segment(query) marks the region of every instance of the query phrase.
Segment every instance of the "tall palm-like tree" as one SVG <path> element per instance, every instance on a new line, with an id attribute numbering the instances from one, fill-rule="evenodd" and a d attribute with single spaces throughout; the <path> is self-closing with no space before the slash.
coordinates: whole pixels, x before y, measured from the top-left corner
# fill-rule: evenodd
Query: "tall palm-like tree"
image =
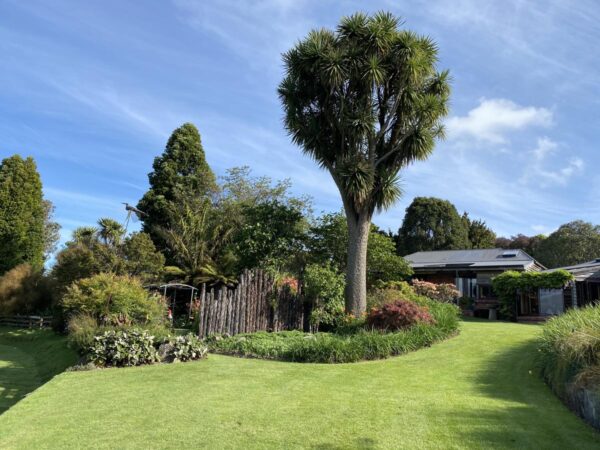
<path id="1" fill-rule="evenodd" d="M 125 235 L 125 230 L 123 226 L 118 222 L 113 219 L 107 218 L 102 218 L 98 220 L 98 227 L 99 225 L 98 234 L 99 236 L 105 244 L 110 246 L 117 247 L 120 245 L 124 235 Z"/>
<path id="2" fill-rule="evenodd" d="M 233 228 L 220 218 L 216 218 L 211 200 L 207 198 L 200 198 L 180 197 L 170 210 L 170 227 L 158 230 L 172 252 L 175 260 L 179 267 L 185 272 L 189 282 L 194 283 L 211 282 L 231 282 L 230 277 L 221 271 L 219 257 L 224 247 L 230 240 Z"/>
<path id="3" fill-rule="evenodd" d="M 287 73 L 278 90 L 285 113 L 285 125 L 293 140 L 323 168 L 329 171 L 341 194 L 349 230 L 346 299 L 346 310 L 358 316 L 366 310 L 366 262 L 369 228 L 374 212 L 388 209 L 401 195 L 398 180 L 399 171 L 414 161 L 426 159 L 433 150 L 436 139 L 444 137 L 442 119 L 447 113 L 449 94 L 448 71 L 437 72 L 437 46 L 431 39 L 399 28 L 400 20 L 389 13 L 380 12 L 372 16 L 357 14 L 342 19 L 336 31 L 315 30 L 283 56 Z"/>

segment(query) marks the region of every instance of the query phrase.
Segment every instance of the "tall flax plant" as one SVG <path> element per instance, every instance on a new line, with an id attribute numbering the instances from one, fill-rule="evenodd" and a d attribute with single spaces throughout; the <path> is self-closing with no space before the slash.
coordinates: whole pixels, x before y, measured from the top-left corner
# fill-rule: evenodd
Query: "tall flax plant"
<path id="1" fill-rule="evenodd" d="M 347 312 L 358 316 L 366 311 L 366 257 L 370 224 L 374 213 L 389 208 L 400 198 L 399 172 L 414 161 L 426 159 L 434 149 L 435 141 L 444 135 L 442 120 L 448 111 L 449 81 L 448 71 L 437 72 L 437 46 L 430 38 L 399 28 L 400 20 L 389 13 L 381 12 L 371 16 L 359 13 L 343 18 L 335 31 L 323 29 L 312 31 L 283 56 L 286 74 L 278 90 L 285 114 L 284 123 L 293 141 L 331 175 L 340 192 L 349 229 L 348 256 L 345 299 Z"/>

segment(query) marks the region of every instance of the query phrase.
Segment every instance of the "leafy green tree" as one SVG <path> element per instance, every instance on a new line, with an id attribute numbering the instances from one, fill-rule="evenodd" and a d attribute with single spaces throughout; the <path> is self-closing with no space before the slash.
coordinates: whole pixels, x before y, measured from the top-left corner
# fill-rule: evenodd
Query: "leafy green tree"
<path id="1" fill-rule="evenodd" d="M 206 161 L 200 135 L 196 127 L 190 123 L 185 123 L 179 128 L 173 131 L 161 156 L 155 158 L 153 165 L 153 171 L 148 175 L 150 188 L 136 206 L 146 214 L 142 218 L 144 231 L 149 234 L 159 250 L 164 251 L 166 246 L 160 229 L 170 228 L 169 217 L 176 198 L 181 197 L 201 197 L 213 193 L 216 189 L 216 182 L 214 174 Z"/>
<path id="2" fill-rule="evenodd" d="M 145 281 L 157 280 L 162 273 L 165 263 L 165 259 L 162 253 L 158 252 L 152 240 L 148 234 L 143 232 L 135 232 L 128 236 L 124 239 L 122 251 L 126 267 L 126 272 L 130 275 L 138 277 Z"/>
<path id="3" fill-rule="evenodd" d="M 344 276 L 328 265 L 323 266 L 315 264 L 311 264 L 306 267 L 304 275 L 304 291 L 306 298 L 313 306 L 310 318 L 311 325 L 317 330 L 323 326 L 327 329 L 331 329 L 341 324 L 344 317 L 344 291 L 345 285 Z"/>
<path id="4" fill-rule="evenodd" d="M 470 244 L 470 248 L 479 249 L 484 249 L 495 248 L 496 234 L 486 225 L 485 221 L 477 219 L 473 220 L 470 219 L 467 213 L 463 213 L 463 218 L 468 230 L 468 237 Z"/>
<path id="5" fill-rule="evenodd" d="M 311 200 L 307 197 L 296 197 L 290 194 L 291 187 L 291 181 L 288 179 L 281 180 L 274 182 L 270 177 L 264 176 L 253 176 L 248 166 L 230 168 L 225 175 L 221 177 L 220 190 L 218 203 L 232 203 L 240 206 L 240 208 L 254 206 L 261 203 L 274 202 L 278 202 L 295 207 L 303 211 L 303 215 L 310 213 Z"/>
<path id="6" fill-rule="evenodd" d="M 98 221 L 98 227 L 81 227 L 74 230 L 72 238 L 57 255 L 51 274 L 55 281 L 57 294 L 60 297 L 67 287 L 75 281 L 101 273 L 109 272 L 114 274 L 135 276 L 146 282 L 157 280 L 162 273 L 164 264 L 164 257 L 156 248 L 149 235 L 143 232 L 134 233 L 125 237 L 125 231 L 119 223 L 111 219 L 103 218 Z"/>
<path id="7" fill-rule="evenodd" d="M 520 249 L 537 259 L 537 254 L 540 244 L 546 239 L 545 235 L 540 234 L 532 236 L 528 236 L 523 234 L 518 234 L 509 238 L 502 237 L 498 237 L 495 242 L 495 246 L 499 248 L 514 249 Z"/>
<path id="8" fill-rule="evenodd" d="M 369 237 L 367 256 L 367 282 L 369 286 L 372 286 L 378 281 L 388 282 L 405 280 L 412 275 L 413 271 L 407 261 L 396 253 L 396 247 L 394 241 L 388 236 L 380 232 L 372 230 Z"/>
<path id="9" fill-rule="evenodd" d="M 550 234 L 547 238 L 540 242 L 536 252 L 536 257 L 541 263 L 550 268 L 573 265 L 589 261 L 600 257 L 600 226 L 585 222 L 581 220 L 577 220 L 560 226 L 556 231 Z"/>
<path id="10" fill-rule="evenodd" d="M 308 248 L 308 252 L 312 260 L 316 263 L 323 265 L 329 264 L 337 270 L 342 273 L 346 271 L 348 244 L 348 228 L 346 219 L 343 213 L 327 213 L 317 218 L 309 233 Z"/>
<path id="11" fill-rule="evenodd" d="M 44 214 L 44 229 L 43 233 L 44 237 L 44 259 L 48 259 L 50 256 L 56 249 L 60 236 L 60 225 L 53 220 L 54 216 L 54 206 L 50 200 L 43 200 Z"/>
<path id="12" fill-rule="evenodd" d="M 46 242 L 44 232 L 44 226 L 46 215 L 42 194 L 42 182 L 33 158 L 22 159 L 18 154 L 2 160 L 0 164 L 0 275 L 20 264 L 27 263 L 35 270 L 41 269 L 44 263 L 44 252 Z"/>
<path id="13" fill-rule="evenodd" d="M 400 20 L 391 14 L 382 12 L 371 16 L 359 13 L 343 18 L 335 31 L 323 29 L 313 31 L 283 56 L 286 74 L 278 89 L 285 113 L 285 125 L 293 140 L 323 168 L 329 171 L 341 194 L 349 231 L 346 294 L 346 310 L 359 317 L 366 309 L 367 246 L 372 218 L 375 211 L 388 209 L 399 197 L 398 172 L 414 161 L 426 159 L 433 151 L 436 139 L 443 137 L 442 119 L 446 115 L 449 95 L 448 73 L 436 71 L 437 45 L 430 39 L 399 28 Z"/>
<path id="14" fill-rule="evenodd" d="M 308 241 L 309 254 L 314 262 L 323 265 L 330 265 L 340 272 L 346 271 L 347 255 L 348 227 L 343 213 L 328 213 L 320 217 L 310 231 L 310 237 Z M 371 225 L 367 253 L 367 283 L 370 287 L 377 281 L 403 281 L 412 274 L 412 270 L 406 261 L 401 257 L 397 255 L 393 239 L 388 235 L 380 231 L 375 225 Z"/>
<path id="15" fill-rule="evenodd" d="M 243 210 L 244 222 L 239 231 L 235 236 L 232 244 L 239 259 L 238 266 L 240 270 L 260 267 L 281 270 L 292 269 L 296 258 L 302 253 L 304 237 L 306 233 L 307 224 L 301 210 L 296 207 L 282 203 L 276 200 L 245 207 Z"/>
<path id="16" fill-rule="evenodd" d="M 408 207 L 401 227 L 398 234 L 398 249 L 401 254 L 405 255 L 420 251 L 461 249 L 470 248 L 469 231 L 465 222 L 459 214 L 453 204 L 448 201 L 431 197 L 416 197 Z"/>

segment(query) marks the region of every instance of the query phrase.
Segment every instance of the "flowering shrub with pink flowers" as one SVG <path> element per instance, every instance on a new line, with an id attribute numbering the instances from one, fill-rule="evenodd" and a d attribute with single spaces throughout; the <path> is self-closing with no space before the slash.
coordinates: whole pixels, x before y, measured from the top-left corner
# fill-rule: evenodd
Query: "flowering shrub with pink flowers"
<path id="1" fill-rule="evenodd" d="M 437 284 L 416 279 L 412 281 L 412 286 L 416 294 L 430 298 L 441 302 L 450 303 L 460 296 L 460 292 L 456 288 L 454 284 L 447 283 Z"/>

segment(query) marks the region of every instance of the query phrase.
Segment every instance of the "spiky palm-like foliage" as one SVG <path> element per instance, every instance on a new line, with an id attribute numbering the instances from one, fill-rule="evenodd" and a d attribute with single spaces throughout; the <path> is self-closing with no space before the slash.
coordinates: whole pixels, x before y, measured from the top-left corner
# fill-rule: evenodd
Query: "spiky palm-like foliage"
<path id="1" fill-rule="evenodd" d="M 400 170 L 416 160 L 424 160 L 432 153 L 436 139 L 443 137 L 442 119 L 447 113 L 449 93 L 448 71 L 437 72 L 437 46 L 431 39 L 399 28 L 400 20 L 389 13 L 382 12 L 371 16 L 359 13 L 343 18 L 336 30 L 316 29 L 283 56 L 287 74 L 279 86 L 279 95 L 285 111 L 285 125 L 294 142 L 331 174 L 341 194 L 350 232 L 346 296 L 346 310 L 357 315 L 363 313 L 366 307 L 366 248 L 370 222 L 374 212 L 388 208 L 399 198 L 398 174 Z"/>
<path id="2" fill-rule="evenodd" d="M 206 282 L 212 283 L 221 282 L 227 284 L 231 282 L 233 278 L 228 276 L 227 269 L 219 267 L 219 257 L 226 243 L 230 241 L 233 229 L 230 225 L 216 217 L 210 199 L 206 198 L 190 198 L 182 197 L 172 208 L 169 214 L 171 226 L 160 230 L 164 240 L 173 251 L 177 265 L 185 272 L 188 281 L 195 284 Z"/>
<path id="3" fill-rule="evenodd" d="M 120 245 L 123 238 L 125 234 L 125 230 L 123 226 L 115 220 L 110 218 L 102 218 L 98 220 L 98 235 L 106 245 L 117 247 Z"/>

